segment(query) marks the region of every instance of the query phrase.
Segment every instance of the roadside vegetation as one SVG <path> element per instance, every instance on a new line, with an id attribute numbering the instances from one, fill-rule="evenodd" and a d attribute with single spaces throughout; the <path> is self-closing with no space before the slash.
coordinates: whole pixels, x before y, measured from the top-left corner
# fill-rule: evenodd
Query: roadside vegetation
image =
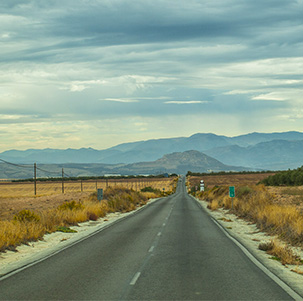
<path id="1" fill-rule="evenodd" d="M 104 198 L 101 202 L 97 200 L 97 193 L 92 193 L 88 199 L 83 201 L 69 201 L 62 204 L 54 209 L 44 210 L 35 212 L 30 210 L 22 210 L 14 216 L 13 220 L 5 221 L 0 221 L 0 252 L 4 252 L 8 250 L 16 251 L 17 246 L 23 244 L 27 244 L 32 241 L 42 240 L 45 234 L 57 231 L 66 232 L 76 232 L 69 227 L 75 226 L 79 223 L 91 220 L 95 221 L 109 213 L 116 212 L 127 212 L 135 209 L 147 203 L 148 199 L 158 197 L 164 195 L 159 190 L 147 188 L 140 192 L 121 187 L 110 187 L 104 191 Z"/>
<path id="2" fill-rule="evenodd" d="M 233 198 L 233 209 L 232 206 L 232 198 L 229 197 L 229 187 L 215 187 L 207 191 L 199 193 L 198 198 L 208 201 L 208 208 L 214 210 L 221 208 L 227 209 L 240 217 L 255 223 L 260 230 L 269 232 L 277 235 L 281 238 L 295 245 L 299 245 L 303 246 L 303 216 L 300 210 L 293 206 L 283 205 L 275 203 L 274 195 L 270 194 L 263 184 L 255 186 L 246 186 L 236 187 L 236 197 Z"/>
<path id="3" fill-rule="evenodd" d="M 236 186 L 236 195 L 233 199 L 229 197 L 229 186 L 215 186 L 203 192 L 197 192 L 195 197 L 208 202 L 208 208 L 215 211 L 219 208 L 223 208 L 228 210 L 239 217 L 256 224 L 259 229 L 272 235 L 277 235 L 280 240 L 292 245 L 303 247 L 303 218 L 302 211 L 294 205 L 280 204 L 276 201 L 276 196 L 270 193 L 263 184 L 248 186 Z M 284 264 L 302 264 L 302 260 L 291 252 L 290 248 L 273 241 L 268 246 L 260 245 L 259 248 L 272 255 L 272 258 L 280 261 Z"/>
<path id="4" fill-rule="evenodd" d="M 292 170 L 282 171 L 268 177 L 264 179 L 259 183 L 261 183 L 268 186 L 299 186 L 303 185 L 303 165 L 302 167 Z"/>

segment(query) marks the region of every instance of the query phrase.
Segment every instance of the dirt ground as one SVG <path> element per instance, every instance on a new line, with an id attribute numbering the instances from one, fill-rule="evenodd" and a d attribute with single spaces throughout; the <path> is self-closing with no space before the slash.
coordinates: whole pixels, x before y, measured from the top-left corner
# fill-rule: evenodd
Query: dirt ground
<path id="1" fill-rule="evenodd" d="M 274 202 L 285 206 L 295 206 L 300 209 L 303 214 L 303 186 L 287 187 L 272 187 L 270 186 L 266 188 L 270 191 L 268 192 L 272 193 L 274 196 Z"/>
<path id="2" fill-rule="evenodd" d="M 197 186 L 199 190 L 200 180 L 204 180 L 205 187 L 210 188 L 214 187 L 215 186 L 236 186 L 255 185 L 262 180 L 267 177 L 274 174 L 275 173 L 260 173 L 256 174 L 231 174 L 219 175 L 195 176 L 191 176 L 190 179 L 191 186 Z"/>
<path id="3" fill-rule="evenodd" d="M 25 209 L 37 212 L 44 210 L 55 208 L 57 207 L 66 201 L 73 201 L 71 200 L 80 201 L 86 199 L 88 199 L 91 192 L 80 192 L 76 193 L 54 194 L 55 195 L 32 197 L 0 198 L 0 220 L 8 220 L 12 219 L 15 214 L 24 209 Z"/>

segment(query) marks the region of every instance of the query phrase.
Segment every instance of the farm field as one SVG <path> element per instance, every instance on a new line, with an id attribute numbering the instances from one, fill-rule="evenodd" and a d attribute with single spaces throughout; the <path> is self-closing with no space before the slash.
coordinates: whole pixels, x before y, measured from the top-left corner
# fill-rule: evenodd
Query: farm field
<path id="1" fill-rule="evenodd" d="M 108 187 L 122 187 L 138 191 L 145 187 L 150 187 L 164 191 L 171 191 L 174 183 L 174 178 L 140 178 L 136 179 L 115 179 L 87 181 L 64 181 L 64 193 L 62 193 L 62 182 L 37 182 L 36 191 L 36 197 L 34 193 L 34 182 L 4 182 L 0 183 L 0 220 L 10 220 L 15 214 L 24 209 L 35 211 L 42 211 L 46 209 L 50 209 L 55 208 L 67 201 L 82 201 L 88 199 L 92 193 L 101 188 L 105 190 Z"/>

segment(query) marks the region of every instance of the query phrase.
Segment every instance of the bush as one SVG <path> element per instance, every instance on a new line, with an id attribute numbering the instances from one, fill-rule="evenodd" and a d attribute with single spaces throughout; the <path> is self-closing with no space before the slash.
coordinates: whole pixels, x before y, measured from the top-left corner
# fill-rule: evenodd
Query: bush
<path id="1" fill-rule="evenodd" d="M 273 256 L 272 259 L 280 260 L 283 265 L 287 264 L 296 265 L 301 265 L 302 261 L 300 257 L 293 252 L 288 246 L 283 246 L 274 241 L 271 240 L 271 241 L 267 243 L 263 243 L 259 244 L 259 249 L 264 251 L 268 254 Z"/>
<path id="2" fill-rule="evenodd" d="M 253 189 L 247 186 L 242 186 L 237 189 L 237 193 L 236 194 L 238 198 L 243 198 L 247 196 L 252 193 L 253 193 Z"/>
<path id="3" fill-rule="evenodd" d="M 259 183 L 261 183 L 267 186 L 280 186 L 284 185 L 289 186 L 298 186 L 303 185 L 303 166 L 299 168 L 294 170 L 282 171 L 275 174 L 264 179 Z"/>
<path id="4" fill-rule="evenodd" d="M 83 209 L 84 207 L 80 202 L 72 201 L 68 202 L 67 202 L 63 204 L 58 207 L 59 210 L 76 210 Z"/>
<path id="5" fill-rule="evenodd" d="M 156 193 L 160 193 L 162 192 L 158 189 L 155 189 L 149 186 L 147 187 L 145 187 L 141 189 L 141 192 L 149 192 Z"/>
<path id="6" fill-rule="evenodd" d="M 36 214 L 35 213 L 30 211 L 31 210 L 23 210 L 21 211 L 15 215 L 13 219 L 14 221 L 25 222 L 38 222 L 40 221 L 40 217 Z"/>

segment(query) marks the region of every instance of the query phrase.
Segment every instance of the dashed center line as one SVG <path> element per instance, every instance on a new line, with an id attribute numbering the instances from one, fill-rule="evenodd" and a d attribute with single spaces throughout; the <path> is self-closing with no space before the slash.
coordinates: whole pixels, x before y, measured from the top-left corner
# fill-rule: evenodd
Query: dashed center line
<path id="1" fill-rule="evenodd" d="M 153 246 L 149 249 L 149 253 L 153 252 L 154 248 L 154 246 Z"/>
<path id="2" fill-rule="evenodd" d="M 159 236 L 163 235 L 162 234 L 162 232 L 160 232 L 156 235 Z"/>
<path id="3" fill-rule="evenodd" d="M 140 272 L 137 272 L 134 276 L 131 282 L 130 281 L 130 285 L 135 285 L 137 281 L 141 274 Z"/>

